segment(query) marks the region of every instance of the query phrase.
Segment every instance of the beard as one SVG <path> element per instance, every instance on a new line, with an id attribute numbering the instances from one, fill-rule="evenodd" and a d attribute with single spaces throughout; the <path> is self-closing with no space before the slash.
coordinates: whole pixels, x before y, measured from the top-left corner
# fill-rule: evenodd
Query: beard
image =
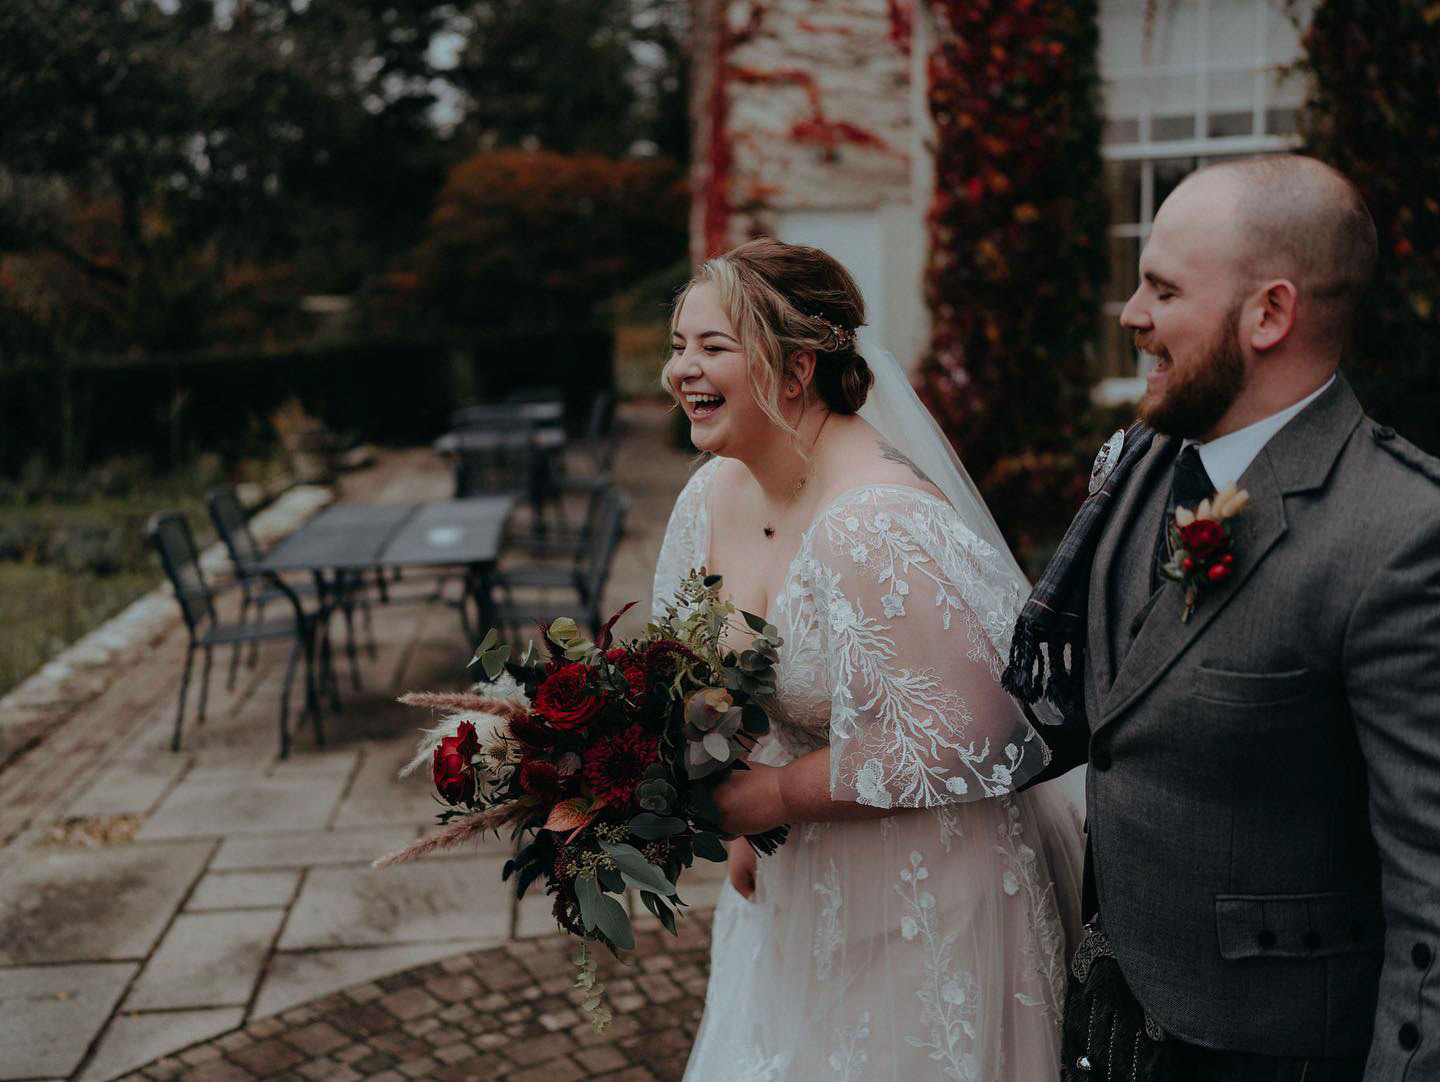
<path id="1" fill-rule="evenodd" d="M 1140 419 L 1159 434 L 1199 439 L 1215 428 L 1245 387 L 1244 358 L 1238 336 L 1238 318 L 1241 307 L 1237 305 L 1227 315 L 1215 336 L 1200 351 L 1196 358 L 1177 365 L 1164 346 L 1155 346 L 1147 336 L 1136 334 L 1136 346 L 1170 364 L 1165 388 L 1157 393 L 1148 388 L 1137 406 Z"/>

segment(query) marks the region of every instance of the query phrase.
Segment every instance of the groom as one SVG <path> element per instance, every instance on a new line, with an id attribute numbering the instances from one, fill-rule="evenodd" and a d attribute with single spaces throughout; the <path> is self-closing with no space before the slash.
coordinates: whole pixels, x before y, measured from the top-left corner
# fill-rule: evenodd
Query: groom
<path id="1" fill-rule="evenodd" d="M 1154 1076 L 1203 1082 L 1430 1082 L 1440 1077 L 1440 464 L 1364 414 L 1337 365 L 1374 267 L 1376 231 L 1358 192 L 1338 173 L 1313 159 L 1285 156 L 1219 164 L 1187 177 L 1159 209 L 1121 322 L 1157 361 L 1124 448 L 1115 449 L 1017 625 L 1007 688 L 1031 702 L 1043 693 L 1063 706 L 1066 724 L 1045 730 L 1057 753 L 1048 776 L 1089 759 L 1086 917 L 1098 928 L 1076 959 L 1066 1028 L 1065 1077 L 1082 1080 Z M 1200 584 L 1187 620 L 1185 586 L 1164 576 L 1172 516 L 1233 483 L 1248 494 L 1248 504 L 1230 521 L 1230 571 Z M 1107 963 L 1118 977 L 1100 986 Z"/>

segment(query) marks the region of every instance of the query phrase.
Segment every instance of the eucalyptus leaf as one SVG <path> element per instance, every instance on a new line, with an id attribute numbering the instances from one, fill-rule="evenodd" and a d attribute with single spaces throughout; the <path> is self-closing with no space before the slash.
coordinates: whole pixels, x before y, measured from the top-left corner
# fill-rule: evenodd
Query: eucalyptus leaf
<path id="1" fill-rule="evenodd" d="M 692 840 L 692 849 L 695 855 L 704 859 L 714 862 L 724 862 L 729 858 L 725 847 L 719 837 L 710 833 L 701 832 L 695 834 Z"/>
<path id="2" fill-rule="evenodd" d="M 482 654 L 480 659 L 484 671 L 488 680 L 494 681 L 504 670 L 506 661 L 510 658 L 511 648 L 508 644 Z"/>
<path id="3" fill-rule="evenodd" d="M 742 712 L 742 724 L 745 732 L 752 735 L 758 735 L 768 732 L 770 727 L 769 720 L 763 709 L 754 703 L 744 705 Z"/>
<path id="4" fill-rule="evenodd" d="M 601 842 L 602 848 L 614 861 L 625 881 L 638 889 L 650 890 L 666 896 L 675 893 L 675 885 L 667 878 L 662 870 L 649 862 L 640 851 L 629 845 Z"/>
<path id="5" fill-rule="evenodd" d="M 608 868 L 597 868 L 597 877 L 605 890 L 616 894 L 623 893 L 625 885 L 622 875 L 614 869 Z"/>
<path id="6" fill-rule="evenodd" d="M 600 887 L 595 877 L 581 876 L 575 879 L 576 896 L 580 906 L 582 922 L 587 932 L 596 929 L 602 894 Z"/>
<path id="7" fill-rule="evenodd" d="M 677 835 L 685 831 L 686 825 L 684 820 L 673 816 L 663 817 L 647 812 L 642 812 L 632 819 L 628 825 L 630 832 L 647 841 L 652 841 Z"/>
<path id="8" fill-rule="evenodd" d="M 742 610 L 741 614 L 745 622 L 750 628 L 750 629 L 758 634 L 763 634 L 767 625 L 763 617 Z"/>
<path id="9" fill-rule="evenodd" d="M 614 898 L 602 893 L 599 897 L 599 908 L 596 918 L 596 926 L 615 948 L 623 950 L 634 949 L 635 939 L 628 914 L 623 905 Z"/>
<path id="10" fill-rule="evenodd" d="M 671 934 L 677 934 L 675 914 L 665 902 L 652 892 L 642 890 L 641 895 L 642 901 L 648 910 L 657 917 Z"/>
<path id="11" fill-rule="evenodd" d="M 706 752 L 714 759 L 723 763 L 728 762 L 732 754 L 731 745 L 729 739 L 719 733 L 712 732 L 706 734 L 703 739 L 702 744 Z"/>

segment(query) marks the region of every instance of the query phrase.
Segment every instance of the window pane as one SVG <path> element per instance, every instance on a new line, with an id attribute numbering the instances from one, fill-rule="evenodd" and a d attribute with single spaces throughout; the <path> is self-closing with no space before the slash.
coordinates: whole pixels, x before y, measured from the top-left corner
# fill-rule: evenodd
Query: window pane
<path id="1" fill-rule="evenodd" d="M 1132 377 L 1137 373 L 1136 355 L 1131 332 L 1121 328 L 1117 315 L 1103 315 L 1099 346 L 1099 378 Z"/>
<path id="2" fill-rule="evenodd" d="M 1172 141 L 1194 138 L 1195 133 L 1194 114 L 1183 114 L 1176 116 L 1158 116 L 1152 119 L 1151 136 L 1152 140 L 1157 142 Z"/>
<path id="3" fill-rule="evenodd" d="M 1277 135 L 1293 135 L 1298 129 L 1298 111 L 1294 109 L 1272 109 L 1267 111 L 1266 118 L 1266 130 L 1268 134 Z"/>
<path id="4" fill-rule="evenodd" d="M 1197 163 L 1195 158 L 1159 159 L 1154 163 L 1155 181 L 1154 204 L 1157 210 L 1168 196 L 1184 177 L 1195 170 Z"/>
<path id="5" fill-rule="evenodd" d="M 1106 289 L 1106 300 L 1122 304 L 1134 293 L 1138 283 L 1138 261 L 1141 249 L 1141 239 L 1137 237 L 1113 237 L 1109 237 L 1110 279 Z"/>
<path id="6" fill-rule="evenodd" d="M 1254 123 L 1253 113 L 1247 112 L 1211 113 L 1207 119 L 1207 136 L 1211 138 L 1252 135 Z"/>
<path id="7" fill-rule="evenodd" d="M 1110 221 L 1113 225 L 1141 222 L 1141 163 L 1133 161 L 1106 161 L 1104 165 L 1104 182 L 1109 201 Z"/>
<path id="8" fill-rule="evenodd" d="M 1107 120 L 1104 124 L 1102 142 L 1108 145 L 1137 143 L 1139 136 L 1139 130 L 1138 119 L 1119 119 L 1117 120 Z"/>
<path id="9" fill-rule="evenodd" d="M 1263 55 L 1264 45 L 1259 36 L 1264 33 L 1265 23 L 1261 18 L 1268 4 L 1263 0 L 1215 0 L 1209 0 L 1208 39 L 1206 43 L 1206 60 L 1230 63 L 1252 61 L 1259 62 Z"/>

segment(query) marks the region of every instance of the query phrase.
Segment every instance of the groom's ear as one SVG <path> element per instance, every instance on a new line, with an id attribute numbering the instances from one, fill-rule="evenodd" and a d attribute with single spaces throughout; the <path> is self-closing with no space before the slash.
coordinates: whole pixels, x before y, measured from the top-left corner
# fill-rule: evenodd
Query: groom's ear
<path id="1" fill-rule="evenodd" d="M 1249 344 L 1258 352 L 1268 351 L 1280 345 L 1292 331 L 1296 320 L 1298 292 L 1293 282 L 1288 279 L 1276 279 L 1264 284 L 1254 296 L 1252 303 L 1242 317 L 1247 321 Z"/>

